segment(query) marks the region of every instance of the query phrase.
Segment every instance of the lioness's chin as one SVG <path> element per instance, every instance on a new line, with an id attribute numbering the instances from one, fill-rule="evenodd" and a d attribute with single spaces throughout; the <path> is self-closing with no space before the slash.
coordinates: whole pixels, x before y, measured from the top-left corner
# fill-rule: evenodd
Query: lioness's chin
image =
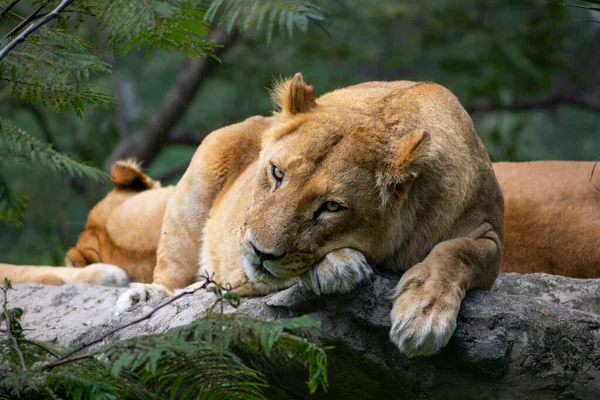
<path id="1" fill-rule="evenodd" d="M 264 284 L 275 289 L 284 288 L 288 287 L 297 282 L 297 278 L 281 278 L 277 277 L 271 273 L 265 268 L 261 265 L 254 264 L 245 258 L 242 258 L 244 271 L 246 275 L 251 282 L 260 283 Z"/>

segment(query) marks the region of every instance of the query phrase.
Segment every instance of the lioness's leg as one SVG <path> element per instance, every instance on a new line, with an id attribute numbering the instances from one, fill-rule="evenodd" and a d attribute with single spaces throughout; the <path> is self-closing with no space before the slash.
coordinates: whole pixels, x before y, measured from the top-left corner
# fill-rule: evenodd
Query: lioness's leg
<path id="1" fill-rule="evenodd" d="M 125 271 L 118 267 L 110 264 L 96 263 L 82 268 L 39 266 L 21 266 L 5 264 L 0 264 L 0 281 L 7 277 L 13 284 L 22 283 L 39 283 L 49 285 L 60 285 L 70 283 L 84 283 L 97 284 L 109 286 L 126 286 L 130 281 L 128 276 Z"/>
<path id="2" fill-rule="evenodd" d="M 409 269 L 402 277 L 395 291 L 393 308 L 391 314 L 392 324 L 390 339 L 395 343 L 402 353 L 408 356 L 434 355 L 448 342 L 456 327 L 456 320 L 462 300 L 468 290 L 476 288 L 487 289 L 493 284 L 500 266 L 502 247 L 500 238 L 487 222 L 474 232 L 471 238 L 454 239 L 439 243 L 422 262 Z"/>
<path id="3" fill-rule="evenodd" d="M 171 296 L 174 290 L 194 283 L 197 275 L 201 245 L 202 232 L 207 218 L 215 200 L 221 191 L 229 186 L 259 155 L 262 132 L 270 126 L 272 118 L 252 117 L 240 123 L 222 128 L 210 134 L 202 143 L 196 152 L 188 169 L 177 185 L 174 193 L 168 202 L 162 226 L 162 230 L 157 252 L 157 264 L 154 270 L 153 284 L 133 287 L 131 292 L 123 295 L 131 300 L 119 299 L 118 312 L 141 300 L 163 295 Z"/>
<path id="4" fill-rule="evenodd" d="M 195 282 L 198 270 L 202 233 L 208 214 L 220 192 L 241 174 L 249 164 L 258 158 L 262 132 L 270 126 L 270 118 L 252 117 L 240 123 L 222 128 L 210 134 L 203 142 L 196 153 L 188 169 L 177 186 L 174 195 L 169 201 L 163 221 L 162 231 L 157 253 L 157 265 L 154 271 L 154 283 L 162 285 L 170 295 L 173 290 L 187 286 Z"/>

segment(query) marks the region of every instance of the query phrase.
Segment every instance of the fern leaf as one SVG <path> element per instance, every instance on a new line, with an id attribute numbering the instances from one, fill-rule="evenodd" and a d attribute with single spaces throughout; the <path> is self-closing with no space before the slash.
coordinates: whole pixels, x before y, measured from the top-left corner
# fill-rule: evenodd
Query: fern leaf
<path id="1" fill-rule="evenodd" d="M 319 323 L 304 316 L 285 321 L 267 322 L 253 319 L 244 315 L 232 314 L 228 315 L 218 314 L 203 318 L 188 326 L 172 330 L 170 334 L 183 338 L 195 338 L 211 349 L 218 352 L 224 352 L 233 345 L 246 351 L 264 353 L 268 354 L 273 348 L 285 351 L 289 356 L 303 363 L 309 370 L 309 387 L 312 394 L 318 387 L 327 388 L 326 358 L 325 350 L 306 340 L 293 335 L 289 335 L 284 331 L 308 329 L 318 329 Z"/>
<path id="2" fill-rule="evenodd" d="M 120 54 L 124 54 L 134 48 L 146 48 L 147 53 L 156 47 L 166 50 L 175 50 L 182 51 L 189 57 L 208 56 L 215 57 L 213 51 L 215 43 L 203 39 L 208 34 L 208 26 L 204 21 L 206 6 L 201 2 L 190 0 L 168 2 L 152 0 L 141 1 L 115 0 L 107 4 L 91 2 L 97 6 L 98 19 L 107 27 L 109 34 L 109 40 L 114 49 Z"/>
<path id="3" fill-rule="evenodd" d="M 0 118 L 0 161 L 13 160 L 29 162 L 38 162 L 56 171 L 68 173 L 72 175 L 85 176 L 97 180 L 108 178 L 108 176 L 105 172 L 94 167 L 86 164 L 69 155 L 62 154 L 53 149 L 51 145 L 42 142 L 30 135 L 18 126 L 9 120 Z"/>
<path id="4" fill-rule="evenodd" d="M 218 20 L 227 21 L 229 31 L 236 24 L 242 31 L 255 23 L 256 29 L 261 29 L 267 15 L 266 38 L 267 43 L 271 42 L 277 23 L 279 33 L 292 39 L 295 27 L 305 31 L 309 21 L 318 22 L 327 21 L 326 12 L 312 3 L 306 1 L 292 0 L 231 0 L 227 1 L 217 0 L 211 3 L 204 17 L 205 21 L 213 23 Z"/>
<path id="5" fill-rule="evenodd" d="M 99 105 L 105 108 L 114 105 L 116 101 L 112 95 L 106 91 L 86 86 L 83 81 L 88 80 L 92 74 L 111 72 L 110 65 L 99 60 L 87 51 L 91 44 L 81 39 L 56 29 L 50 29 L 42 27 L 26 41 L 19 46 L 18 50 L 13 50 L 0 64 L 0 80 L 7 82 L 11 90 L 12 96 L 21 101 L 53 107 L 56 111 L 65 112 L 74 111 L 80 118 L 86 105 Z"/>

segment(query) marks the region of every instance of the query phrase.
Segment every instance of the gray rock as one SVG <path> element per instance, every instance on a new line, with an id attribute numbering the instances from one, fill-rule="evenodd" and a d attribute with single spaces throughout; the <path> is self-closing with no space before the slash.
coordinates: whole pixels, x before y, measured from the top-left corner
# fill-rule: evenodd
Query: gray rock
<path id="1" fill-rule="evenodd" d="M 263 320 L 281 319 L 306 314 L 322 323 L 321 333 L 305 332 L 317 343 L 336 346 L 328 352 L 330 388 L 328 393 L 318 393 L 313 398 L 363 399 L 591 399 L 600 397 L 600 280 L 579 280 L 543 274 L 526 275 L 502 274 L 491 292 L 475 291 L 469 293 L 463 303 L 458 320 L 458 327 L 448 346 L 438 356 L 412 359 L 404 358 L 388 340 L 390 303 L 387 297 L 397 279 L 377 275 L 372 283 L 348 295 L 319 297 L 298 286 L 265 297 L 245 299 L 238 311 Z M 149 312 L 156 305 L 147 305 L 116 317 L 112 311 L 117 298 L 124 289 L 85 285 L 70 285 L 56 287 L 28 284 L 16 285 L 17 291 L 10 292 L 10 307 L 24 307 L 23 326 L 30 329 L 26 336 L 75 347 L 99 337 L 114 328 Z M 186 324 L 203 315 L 214 299 L 211 294 L 200 294 L 183 298 L 159 311 L 149 320 L 109 336 L 108 341 L 165 331 L 172 327 Z M 273 385 L 270 397 L 280 399 L 306 398 L 308 393 L 304 382 L 306 371 L 277 354 L 266 360 L 247 355 L 247 361 L 265 373 Z M 233 312 L 232 307 L 225 307 L 224 312 Z"/>
<path id="2" fill-rule="evenodd" d="M 504 273 L 499 276 L 492 290 L 503 294 L 515 296 L 522 296 L 541 299 L 575 309 L 600 314 L 600 279 L 577 279 L 560 276 L 541 273 L 523 275 L 515 273 Z"/>

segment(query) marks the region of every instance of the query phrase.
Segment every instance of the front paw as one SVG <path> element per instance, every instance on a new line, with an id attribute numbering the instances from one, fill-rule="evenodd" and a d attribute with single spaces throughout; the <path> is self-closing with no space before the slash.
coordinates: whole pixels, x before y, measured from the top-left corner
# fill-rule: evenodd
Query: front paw
<path id="1" fill-rule="evenodd" d="M 115 308 L 115 314 L 118 315 L 128 310 L 137 304 L 156 303 L 165 297 L 166 294 L 163 286 L 158 284 L 150 284 L 132 283 L 127 291 L 122 294 L 118 299 Z"/>
<path id="2" fill-rule="evenodd" d="M 325 258 L 316 264 L 304 275 L 300 279 L 306 286 L 318 295 L 333 293 L 346 293 L 351 291 L 360 283 L 370 279 L 373 274 L 373 270 L 368 264 L 365 257 L 361 252 L 349 248 L 345 248 L 331 252 L 325 256 Z"/>
<path id="3" fill-rule="evenodd" d="M 430 278 L 428 273 L 411 273 L 410 269 L 399 283 L 395 293 L 395 299 L 391 315 L 392 326 L 390 333 L 390 339 L 406 357 L 426 356 L 438 353 L 449 341 L 456 328 L 456 321 L 461 301 L 464 296 L 459 289 L 453 287 L 446 281 Z"/>

